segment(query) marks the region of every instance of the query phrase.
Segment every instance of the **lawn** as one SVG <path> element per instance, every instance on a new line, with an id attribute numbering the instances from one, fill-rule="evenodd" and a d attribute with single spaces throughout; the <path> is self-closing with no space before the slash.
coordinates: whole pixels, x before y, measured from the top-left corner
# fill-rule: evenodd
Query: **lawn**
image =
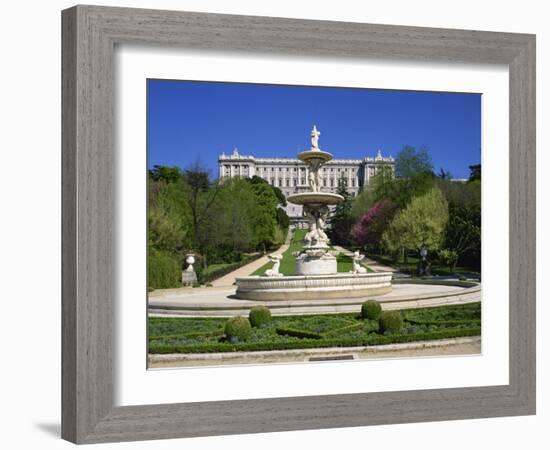
<path id="1" fill-rule="evenodd" d="M 148 318 L 149 353 L 195 353 L 274 350 L 347 346 L 364 346 L 449 338 L 463 336 L 476 336 L 481 334 L 481 304 L 476 303 L 407 310 L 402 310 L 403 326 L 398 333 L 380 333 L 378 321 L 361 319 L 359 313 L 289 316 L 274 316 L 270 324 L 260 328 L 253 328 L 251 337 L 243 342 L 232 343 L 225 340 L 224 327 L 227 318 Z"/>
<path id="2" fill-rule="evenodd" d="M 303 239 L 308 230 L 297 229 L 294 233 L 288 249 L 283 253 L 279 272 L 286 276 L 295 274 L 296 264 L 296 258 L 293 253 L 301 251 L 303 248 Z M 352 261 L 350 257 L 341 254 L 337 256 L 337 270 L 339 273 L 352 271 Z M 272 268 L 273 263 L 269 262 L 264 265 L 252 273 L 251 275 L 263 275 L 265 271 Z M 367 268 L 368 272 L 372 272 L 372 269 Z"/>
<path id="3" fill-rule="evenodd" d="M 418 256 L 407 255 L 407 263 L 405 263 L 401 260 L 396 263 L 389 255 L 367 254 L 368 257 L 381 263 L 397 269 L 401 272 L 408 273 L 416 273 L 419 260 Z M 479 270 L 467 267 L 456 266 L 454 272 L 450 271 L 448 266 L 442 264 L 436 260 L 430 260 L 432 274 L 435 275 L 449 276 L 457 274 L 468 274 L 479 273 Z"/>

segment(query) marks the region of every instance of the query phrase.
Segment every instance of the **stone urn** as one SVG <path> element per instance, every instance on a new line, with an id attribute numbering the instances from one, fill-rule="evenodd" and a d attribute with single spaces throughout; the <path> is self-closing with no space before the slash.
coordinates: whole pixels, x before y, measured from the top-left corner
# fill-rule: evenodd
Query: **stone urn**
<path id="1" fill-rule="evenodd" d="M 194 254 L 190 253 L 186 255 L 185 261 L 188 265 L 186 269 L 182 273 L 182 286 L 192 286 L 196 284 L 198 280 L 196 274 L 194 270 L 193 264 L 195 263 L 195 258 Z"/>
<path id="2" fill-rule="evenodd" d="M 193 265 L 195 262 L 195 258 L 194 254 L 190 253 L 186 255 L 186 257 L 185 261 L 188 265 L 186 271 L 190 272 L 194 272 L 194 268 Z"/>

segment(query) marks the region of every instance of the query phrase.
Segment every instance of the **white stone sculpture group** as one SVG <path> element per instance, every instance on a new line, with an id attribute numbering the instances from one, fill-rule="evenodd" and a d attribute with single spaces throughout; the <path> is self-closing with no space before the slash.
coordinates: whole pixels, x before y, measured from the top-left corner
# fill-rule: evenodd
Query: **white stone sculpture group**
<path id="1" fill-rule="evenodd" d="M 272 268 L 265 271 L 265 276 L 272 277 L 280 277 L 284 275 L 279 272 L 280 264 L 282 259 L 282 255 L 268 255 L 268 257 L 274 264 Z"/>
<path id="2" fill-rule="evenodd" d="M 360 263 L 364 258 L 365 256 L 360 254 L 359 251 L 355 251 L 352 258 L 353 262 L 353 267 L 351 273 L 358 274 L 366 273 L 367 272 L 366 268 L 360 265 Z"/>

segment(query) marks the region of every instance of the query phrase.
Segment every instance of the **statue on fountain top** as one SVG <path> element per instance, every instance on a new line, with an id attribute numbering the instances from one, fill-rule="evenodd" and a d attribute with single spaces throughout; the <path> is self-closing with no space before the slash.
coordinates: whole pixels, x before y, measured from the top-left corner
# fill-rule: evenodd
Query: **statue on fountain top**
<path id="1" fill-rule="evenodd" d="M 314 125 L 312 130 L 311 133 L 311 150 L 320 150 L 319 146 L 318 145 L 319 137 L 321 133 L 317 129 L 315 125 Z"/>

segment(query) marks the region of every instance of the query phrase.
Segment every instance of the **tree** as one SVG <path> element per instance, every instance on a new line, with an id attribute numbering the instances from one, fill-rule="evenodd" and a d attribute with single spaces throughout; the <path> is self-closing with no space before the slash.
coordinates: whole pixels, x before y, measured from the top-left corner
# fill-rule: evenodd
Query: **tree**
<path id="1" fill-rule="evenodd" d="M 378 201 L 384 199 L 390 200 L 400 208 L 404 208 L 409 203 L 412 198 L 423 195 L 427 192 L 434 186 L 435 180 L 431 158 L 426 148 L 422 148 L 418 151 L 413 147 L 406 145 L 397 156 L 395 162 L 395 176 L 389 167 L 382 168 L 373 178 L 372 182 L 375 200 Z"/>
<path id="2" fill-rule="evenodd" d="M 441 190 L 434 188 L 422 196 L 413 198 L 404 210 L 398 212 L 383 235 L 383 241 L 385 245 L 389 250 L 394 252 L 400 249 L 407 249 L 419 251 L 423 246 L 430 250 L 436 250 L 440 249 L 443 242 L 445 229 L 449 218 L 448 209 L 448 204 Z"/>
<path id="3" fill-rule="evenodd" d="M 452 176 L 451 172 L 442 168 L 440 168 L 439 174 L 436 176 L 442 180 L 449 180 L 453 177 Z"/>
<path id="4" fill-rule="evenodd" d="M 329 227 L 327 231 L 328 236 L 333 243 L 345 246 L 350 244 L 351 230 L 353 223 L 353 218 L 351 214 L 352 201 L 347 189 L 347 181 L 343 175 L 338 181 L 338 186 L 337 193 L 345 199 L 336 206 L 334 212 L 329 221 Z"/>
<path id="5" fill-rule="evenodd" d="M 219 259 L 229 262 L 236 259 L 240 259 L 242 253 L 254 249 L 257 244 L 253 226 L 253 221 L 257 211 L 256 199 L 252 186 L 243 179 L 236 178 L 228 180 L 221 185 L 216 206 L 216 214 L 213 220 L 215 227 L 215 237 L 210 244 L 210 254 L 215 256 Z"/>
<path id="6" fill-rule="evenodd" d="M 398 155 L 395 161 L 395 175 L 400 178 L 406 178 L 411 179 L 416 177 L 420 174 L 433 173 L 433 167 L 431 158 L 426 147 L 422 147 L 418 150 L 409 145 L 405 145 Z"/>
<path id="7" fill-rule="evenodd" d="M 391 222 L 396 210 L 396 205 L 389 200 L 381 200 L 373 205 L 365 214 L 363 214 L 353 227 L 351 233 L 353 238 L 356 243 L 366 248 L 369 247 L 378 249 L 382 241 L 382 236 L 387 227 Z"/>
<path id="8" fill-rule="evenodd" d="M 211 187 L 209 180 L 209 172 L 197 162 L 185 170 L 184 174 L 188 189 L 188 197 L 187 201 L 191 212 L 194 236 L 197 247 L 203 257 L 203 267 L 207 268 L 208 259 L 207 257 L 209 244 L 214 236 L 216 231 L 213 226 L 214 209 L 212 208 L 219 192 L 219 182 Z"/>
<path id="9" fill-rule="evenodd" d="M 254 191 L 257 209 L 253 222 L 254 233 L 257 241 L 264 251 L 271 247 L 275 239 L 275 232 L 277 224 L 277 208 L 279 203 L 279 199 L 276 193 L 270 184 L 266 181 L 259 177 L 254 177 L 247 180 L 251 185 Z"/>
<path id="10" fill-rule="evenodd" d="M 477 164 L 469 166 L 470 172 L 469 181 L 481 180 L 481 164 Z"/>
<path id="11" fill-rule="evenodd" d="M 364 189 L 353 199 L 351 209 L 351 214 L 354 219 L 358 219 L 370 209 L 376 202 L 374 193 L 372 189 Z"/>
<path id="12" fill-rule="evenodd" d="M 183 173 L 179 167 L 171 167 L 155 165 L 149 172 L 150 178 L 154 181 L 164 181 L 167 183 L 172 183 L 180 181 L 183 177 Z"/>
<path id="13" fill-rule="evenodd" d="M 450 250 L 456 252 L 456 259 L 451 269 L 452 272 L 458 260 L 464 255 L 469 252 L 474 252 L 478 263 L 480 262 L 481 244 L 481 209 L 480 205 L 463 205 L 452 203 L 449 206 L 449 220 L 446 227 L 445 234 L 445 247 Z"/>

